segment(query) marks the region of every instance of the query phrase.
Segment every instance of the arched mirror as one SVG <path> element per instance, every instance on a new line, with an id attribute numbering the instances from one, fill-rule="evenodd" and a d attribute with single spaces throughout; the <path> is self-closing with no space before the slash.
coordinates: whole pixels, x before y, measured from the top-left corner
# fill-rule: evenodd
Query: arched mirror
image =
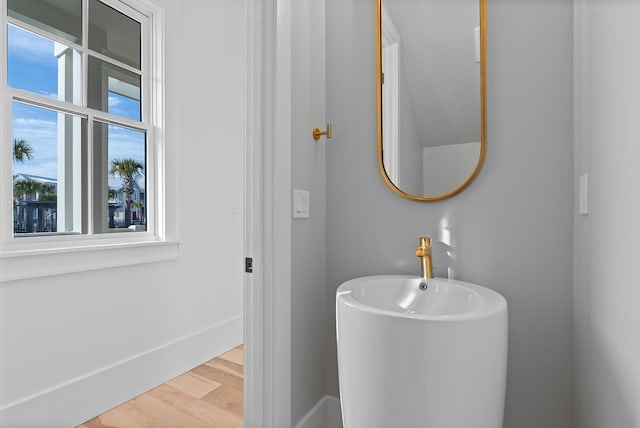
<path id="1" fill-rule="evenodd" d="M 480 171 L 486 154 L 485 109 L 485 0 L 377 0 L 378 152 L 380 172 L 387 183 L 394 191 L 409 199 L 423 201 L 438 201 L 457 194 L 470 184 Z"/>

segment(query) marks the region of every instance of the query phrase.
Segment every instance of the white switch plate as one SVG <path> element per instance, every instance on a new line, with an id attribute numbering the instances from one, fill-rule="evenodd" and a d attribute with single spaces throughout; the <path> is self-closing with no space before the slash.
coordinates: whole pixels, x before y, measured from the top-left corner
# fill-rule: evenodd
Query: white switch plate
<path id="1" fill-rule="evenodd" d="M 589 188 L 588 180 L 590 174 L 586 173 L 580 176 L 579 191 L 579 213 L 582 215 L 588 215 L 588 199 Z"/>
<path id="2" fill-rule="evenodd" d="M 475 55 L 475 61 L 476 63 L 480 63 L 481 58 L 480 51 L 481 47 L 480 46 L 480 27 L 475 27 L 474 30 L 474 35 Z"/>
<path id="3" fill-rule="evenodd" d="M 293 218 L 309 218 L 310 192 L 308 191 L 293 189 Z"/>

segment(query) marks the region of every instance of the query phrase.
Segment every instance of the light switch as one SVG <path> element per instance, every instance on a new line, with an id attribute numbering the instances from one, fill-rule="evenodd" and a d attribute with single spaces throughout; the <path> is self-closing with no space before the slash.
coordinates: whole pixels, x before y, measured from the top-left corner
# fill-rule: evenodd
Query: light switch
<path id="1" fill-rule="evenodd" d="M 309 218 L 310 192 L 308 191 L 293 189 L 293 218 Z"/>
<path id="2" fill-rule="evenodd" d="M 579 187 L 579 213 L 582 215 L 588 215 L 588 204 L 589 182 L 589 175 L 590 174 L 586 173 L 580 176 Z"/>
<path id="3" fill-rule="evenodd" d="M 476 26 L 474 29 L 474 34 L 475 56 L 475 61 L 476 63 L 480 63 L 481 59 L 481 55 L 480 36 L 481 38 L 480 31 L 480 27 Z"/>

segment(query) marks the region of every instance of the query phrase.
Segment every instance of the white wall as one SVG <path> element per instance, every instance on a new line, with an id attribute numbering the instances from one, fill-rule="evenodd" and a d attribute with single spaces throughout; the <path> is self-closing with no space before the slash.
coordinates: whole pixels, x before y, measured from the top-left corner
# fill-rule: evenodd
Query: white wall
<path id="1" fill-rule="evenodd" d="M 572 2 L 568 0 L 491 0 L 487 6 L 487 72 L 488 154 L 483 170 L 467 190 L 447 201 L 429 204 L 402 199 L 385 186 L 378 174 L 376 148 L 375 63 L 374 0 L 327 0 L 327 120 L 334 123 L 335 135 L 327 153 L 327 284 L 328 314 L 326 372 L 328 393 L 338 396 L 335 344 L 334 306 L 335 290 L 345 280 L 364 275 L 420 272 L 414 253 L 421 233 L 437 237 L 440 226 L 446 225 L 452 231 L 454 260 L 446 257 L 443 244 L 436 242 L 434 260 L 437 275 L 446 274 L 447 267 L 453 266 L 458 278 L 473 281 L 499 291 L 508 299 L 510 312 L 509 361 L 505 428 L 572 428 L 572 209 L 573 205 L 572 142 Z"/>
<path id="2" fill-rule="evenodd" d="M 640 115 L 640 61 L 634 50 L 640 35 L 640 3 L 625 1 L 597 1 L 575 0 L 575 182 L 577 195 L 579 175 L 589 172 L 589 216 L 575 215 L 575 266 L 574 305 L 575 309 L 576 401 L 577 426 L 581 428 L 640 428 L 640 367 L 637 362 L 640 351 L 640 312 L 637 306 L 640 296 L 637 277 L 638 254 L 637 239 L 640 234 L 638 184 L 638 161 L 640 154 L 638 119 Z"/>
<path id="3" fill-rule="evenodd" d="M 474 171 L 477 165 L 480 154 L 481 146 L 481 142 L 473 142 L 471 143 L 465 143 L 426 147 L 423 150 L 423 187 L 425 195 L 437 195 L 445 193 L 459 186 L 470 173 Z"/>
<path id="4" fill-rule="evenodd" d="M 166 137 L 169 169 L 168 192 L 175 204 L 169 212 L 177 218 L 180 246 L 178 259 L 168 262 L 117 268 L 0 284 L 0 426 L 16 428 L 21 426 L 53 428 L 73 426 L 240 343 L 242 339 L 242 226 L 243 184 L 245 28 L 244 2 L 233 0 L 187 0 L 183 1 L 157 0 L 165 8 L 166 28 Z"/>
<path id="5" fill-rule="evenodd" d="M 409 86 L 404 69 L 401 65 L 400 70 L 400 79 L 399 134 L 398 163 L 398 172 L 399 188 L 408 193 L 416 195 L 420 195 L 424 194 L 423 183 L 423 177 L 424 173 L 422 160 L 424 147 L 423 142 L 420 137 L 419 128 L 415 114 L 415 110 L 410 97 L 411 88 Z"/>

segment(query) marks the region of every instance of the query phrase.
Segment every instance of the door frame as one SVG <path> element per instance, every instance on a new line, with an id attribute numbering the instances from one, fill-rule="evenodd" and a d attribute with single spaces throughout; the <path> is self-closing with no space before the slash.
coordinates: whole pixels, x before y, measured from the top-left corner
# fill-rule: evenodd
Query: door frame
<path id="1" fill-rule="evenodd" d="M 400 104 L 400 69 L 401 41 L 399 33 L 382 5 L 381 28 L 382 55 L 381 64 L 383 72 L 382 85 L 382 100 L 386 100 L 382 104 L 383 155 L 383 163 L 388 177 L 398 188 L 401 184 L 399 175 L 400 165 L 400 124 L 399 120 Z"/>
<path id="2" fill-rule="evenodd" d="M 248 428 L 258 427 L 273 428 L 291 426 L 291 217 L 289 211 L 291 204 L 291 0 L 245 0 L 247 37 L 246 42 L 245 135 L 244 255 L 253 258 L 253 273 L 244 273 L 244 426 Z"/>

